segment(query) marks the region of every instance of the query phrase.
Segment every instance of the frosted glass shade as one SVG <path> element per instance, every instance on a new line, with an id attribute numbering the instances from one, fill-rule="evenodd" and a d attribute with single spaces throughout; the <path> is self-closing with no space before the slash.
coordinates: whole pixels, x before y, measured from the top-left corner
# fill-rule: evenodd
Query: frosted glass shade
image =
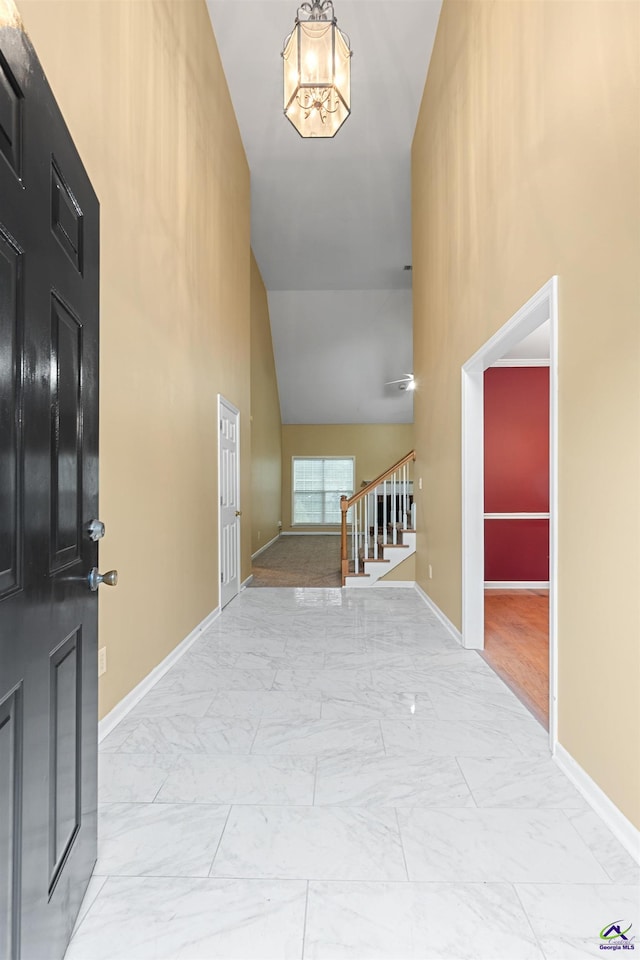
<path id="1" fill-rule="evenodd" d="M 285 43 L 283 52 L 284 70 L 284 113 L 302 137 L 333 137 L 350 114 L 350 77 L 351 51 L 347 41 L 334 21 L 321 20 L 297 21 L 292 33 Z"/>

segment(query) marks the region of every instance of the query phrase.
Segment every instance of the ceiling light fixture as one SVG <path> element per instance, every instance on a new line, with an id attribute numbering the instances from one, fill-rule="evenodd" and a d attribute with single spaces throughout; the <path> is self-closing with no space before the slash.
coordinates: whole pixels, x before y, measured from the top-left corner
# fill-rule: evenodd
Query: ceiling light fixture
<path id="1" fill-rule="evenodd" d="M 332 0 L 312 0 L 301 4 L 298 9 L 293 31 L 285 40 L 282 55 L 284 63 L 284 114 L 303 138 L 332 138 L 350 115 L 350 69 L 352 52 L 349 39 L 337 26 Z"/>
<path id="2" fill-rule="evenodd" d="M 388 381 L 383 385 L 398 385 L 398 389 L 401 391 L 414 391 L 416 387 L 416 382 L 412 373 L 407 373 L 400 379 L 392 381 Z"/>

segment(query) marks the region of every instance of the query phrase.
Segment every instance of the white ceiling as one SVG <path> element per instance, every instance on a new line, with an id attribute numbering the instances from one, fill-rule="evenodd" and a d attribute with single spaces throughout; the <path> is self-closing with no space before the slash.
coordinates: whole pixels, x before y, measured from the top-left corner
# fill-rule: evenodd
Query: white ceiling
<path id="1" fill-rule="evenodd" d="M 542 361 L 549 360 L 550 356 L 550 320 L 548 319 L 538 327 L 530 334 L 524 338 L 514 347 L 505 353 L 502 359 L 505 363 L 509 360 L 535 360 Z"/>
<path id="2" fill-rule="evenodd" d="M 302 140 L 282 114 L 282 40 L 292 29 L 297 9 L 295 0 L 206 0 L 252 174 L 252 244 L 268 293 L 283 423 L 411 422 L 412 394 L 383 384 L 412 370 L 411 274 L 402 268 L 411 262 L 410 179 L 411 144 L 442 0 L 334 0 L 339 27 L 349 35 L 354 53 L 352 61 L 352 114 L 333 140 Z"/>

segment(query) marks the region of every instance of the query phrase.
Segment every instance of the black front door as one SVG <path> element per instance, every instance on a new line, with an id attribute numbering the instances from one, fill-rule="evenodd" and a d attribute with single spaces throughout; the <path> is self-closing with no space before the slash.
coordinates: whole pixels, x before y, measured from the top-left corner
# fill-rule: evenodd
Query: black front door
<path id="1" fill-rule="evenodd" d="M 97 563 L 97 544 L 88 535 L 88 524 L 98 516 L 98 333 L 99 205 L 33 50 L 19 26 L 0 24 L 0 957 L 4 960 L 58 960 L 63 954 L 96 857 L 97 674 L 97 593 L 90 591 L 86 576 Z"/>

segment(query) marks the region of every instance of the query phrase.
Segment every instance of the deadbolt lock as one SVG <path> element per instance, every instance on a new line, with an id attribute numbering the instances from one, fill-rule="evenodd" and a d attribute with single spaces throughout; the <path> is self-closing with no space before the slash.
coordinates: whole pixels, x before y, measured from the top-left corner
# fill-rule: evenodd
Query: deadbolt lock
<path id="1" fill-rule="evenodd" d="M 105 527 L 104 523 L 97 519 L 92 519 L 86 527 L 86 531 L 89 539 L 95 542 L 103 538 L 105 534 Z"/>

